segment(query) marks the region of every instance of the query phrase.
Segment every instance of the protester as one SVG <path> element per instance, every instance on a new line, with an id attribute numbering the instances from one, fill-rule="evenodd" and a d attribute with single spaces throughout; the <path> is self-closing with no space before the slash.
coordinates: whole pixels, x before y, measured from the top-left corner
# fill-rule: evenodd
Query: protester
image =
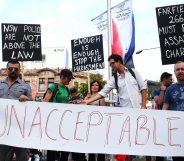
<path id="1" fill-rule="evenodd" d="M 123 63 L 122 57 L 118 55 L 114 54 L 108 58 L 108 59 L 110 66 L 111 66 L 114 73 L 117 73 L 117 81 L 113 75 L 101 91 L 97 93 L 90 98 L 81 102 L 84 104 L 89 104 L 104 97 L 113 89 L 117 89 L 118 93 L 117 95 L 118 95 L 117 103 L 119 107 L 123 107 L 138 108 L 146 109 L 146 96 L 147 86 L 138 72 L 134 69 L 131 70 L 131 71 L 127 69 Z M 132 160 L 132 156 L 127 156 L 127 160 L 130 161 Z"/>
<path id="2" fill-rule="evenodd" d="M 43 101 L 46 102 L 64 103 L 69 103 L 70 94 L 69 89 L 65 86 L 68 85 L 70 84 L 68 83 L 72 80 L 70 79 L 74 79 L 73 75 L 71 71 L 67 69 L 64 69 L 59 73 L 60 77 L 60 82 L 58 84 L 54 83 L 50 85 L 47 91 Z M 62 151 L 60 156 L 60 152 L 49 150 L 47 152 L 47 161 L 54 161 L 60 158 L 60 161 L 68 161 L 68 157 L 70 152 Z M 56 87 L 58 89 L 55 91 Z M 53 96 L 54 94 L 54 98 Z"/>
<path id="3" fill-rule="evenodd" d="M 165 72 L 163 72 L 160 77 L 161 87 L 157 89 L 156 89 L 152 92 L 152 96 L 159 110 L 161 110 L 162 109 L 164 96 L 166 90 L 172 83 L 172 74 Z M 164 161 L 164 157 L 161 157 L 157 156 L 155 161 Z"/>
<path id="4" fill-rule="evenodd" d="M 152 98 L 153 97 L 156 104 L 159 110 L 163 109 L 162 108 L 164 96 L 166 90 L 172 83 L 172 74 L 165 72 L 163 73 L 162 73 L 160 78 L 161 86 L 160 88 L 154 90 L 152 94 Z"/>
<path id="5" fill-rule="evenodd" d="M 78 93 L 77 87 L 73 87 L 69 89 L 71 90 L 70 91 L 71 97 L 69 101 L 70 103 L 75 104 L 79 103 L 80 101 L 84 99 L 83 95 Z"/>
<path id="6" fill-rule="evenodd" d="M 88 99 L 92 97 L 99 92 L 102 88 L 102 86 L 100 82 L 98 81 L 94 81 L 90 84 L 90 88 L 91 92 L 87 95 L 85 99 Z M 105 161 L 105 154 L 91 154 L 93 153 L 89 154 L 88 159 L 88 161 L 96 161 L 96 155 L 97 157 L 97 161 Z M 90 103 L 90 105 L 102 106 L 106 106 L 106 103 L 104 98 L 102 98 L 100 99 Z"/>
<path id="7" fill-rule="evenodd" d="M 173 84 L 169 87 L 167 89 L 165 93 L 164 99 L 163 110 L 183 111 L 184 111 L 184 63 L 183 61 L 179 61 L 175 64 L 174 68 L 174 72 L 177 79 L 177 83 Z M 184 161 L 184 157 L 173 157 L 173 161 Z"/>
<path id="8" fill-rule="evenodd" d="M 7 62 L 7 70 L 8 76 L 4 80 L 0 81 L 0 98 L 11 99 L 22 101 L 32 101 L 32 98 L 31 89 L 30 85 L 24 82 L 19 78 L 20 72 L 20 63 L 17 61 L 12 61 L 14 60 Z M 6 145 L 0 145 L 0 161 L 12 161 L 13 159 L 13 155 L 15 152 L 16 156 L 16 161 L 28 161 L 29 157 L 28 152 L 29 150 L 25 148 L 14 147 Z"/>
<path id="9" fill-rule="evenodd" d="M 69 89 L 71 90 L 70 91 L 71 97 L 69 101 L 69 103 L 76 104 L 80 102 L 80 101 L 84 99 L 84 97 L 80 94 L 78 92 L 77 87 L 73 87 Z M 86 158 L 85 153 L 78 153 L 72 152 L 72 159 L 75 161 L 86 161 Z"/>

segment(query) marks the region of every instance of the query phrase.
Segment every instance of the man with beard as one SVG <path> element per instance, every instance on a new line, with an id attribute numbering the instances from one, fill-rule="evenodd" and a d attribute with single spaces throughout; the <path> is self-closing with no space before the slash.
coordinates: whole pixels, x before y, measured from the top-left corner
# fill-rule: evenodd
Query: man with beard
<path id="1" fill-rule="evenodd" d="M 32 100 L 32 97 L 30 85 L 24 82 L 19 78 L 20 72 L 20 63 L 17 61 L 9 61 L 7 64 L 7 70 L 8 76 L 4 80 L 0 81 L 0 98 L 12 99 L 21 101 L 25 101 Z M 29 156 L 28 155 L 28 149 L 24 148 L 12 147 L 13 146 L 4 145 L 0 145 L 0 161 L 12 161 L 13 159 L 13 155 L 15 152 L 16 156 L 16 161 L 28 161 Z"/>
<path id="2" fill-rule="evenodd" d="M 180 111 L 184 111 L 184 63 L 183 61 L 179 61 L 175 64 L 174 68 L 174 72 L 177 79 L 177 83 L 173 84 L 169 87 L 167 89 L 165 94 L 164 99 L 163 109 L 166 110 Z M 173 157 L 173 161 L 183 161 L 184 159 L 184 157 Z"/>

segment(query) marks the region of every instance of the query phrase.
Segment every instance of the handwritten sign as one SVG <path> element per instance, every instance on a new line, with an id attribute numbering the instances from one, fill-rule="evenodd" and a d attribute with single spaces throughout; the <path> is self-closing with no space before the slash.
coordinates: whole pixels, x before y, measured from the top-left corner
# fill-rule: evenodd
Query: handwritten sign
<path id="1" fill-rule="evenodd" d="M 105 66 L 104 61 L 103 48 L 103 44 L 102 35 L 95 35 L 97 36 L 88 37 L 77 39 L 71 41 L 72 51 L 72 66 L 73 72 L 84 71 L 94 70 L 99 69 L 103 69 Z"/>
<path id="2" fill-rule="evenodd" d="M 182 5 L 177 5 L 161 7 L 156 8 L 157 21 L 158 25 L 158 31 L 159 35 L 162 58 L 162 64 L 164 65 L 169 64 L 173 64 L 177 62 L 178 61 L 184 60 L 184 4 L 180 4 Z"/>
<path id="3" fill-rule="evenodd" d="M 184 156 L 184 141 L 183 136 L 184 132 L 184 128 L 183 124 L 184 120 L 184 112 L 152 110 L 145 110 L 129 108 L 107 107 L 98 106 L 65 104 L 38 102 L 20 102 L 16 100 L 0 99 L 0 144 L 4 144 L 21 147 L 43 149 L 57 150 L 78 152 L 91 153 L 127 154 L 134 155 L 172 156 Z"/>
<path id="4" fill-rule="evenodd" d="M 40 25 L 26 24 L 3 24 L 5 23 L 1 24 L 2 32 L 2 45 L 3 61 L 17 60 L 20 61 L 40 61 L 42 60 L 41 51 L 41 29 Z"/>

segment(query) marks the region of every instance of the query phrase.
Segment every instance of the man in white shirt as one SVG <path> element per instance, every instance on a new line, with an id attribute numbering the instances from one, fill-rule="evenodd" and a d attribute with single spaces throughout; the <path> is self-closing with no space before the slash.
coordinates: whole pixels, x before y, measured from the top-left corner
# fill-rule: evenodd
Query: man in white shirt
<path id="1" fill-rule="evenodd" d="M 85 104 L 89 104 L 104 97 L 113 89 L 117 89 L 118 91 L 118 107 L 122 107 L 139 108 L 146 109 L 146 101 L 147 85 L 143 80 L 139 73 L 134 69 L 131 69 L 132 72 L 125 67 L 121 56 L 114 54 L 108 58 L 109 63 L 112 68 L 113 72 L 117 72 L 117 81 L 116 81 L 114 76 L 111 77 L 102 90 L 92 97 L 88 99 L 81 102 L 81 103 Z M 127 161 L 132 161 L 132 157 L 131 156 L 127 156 Z M 150 161 L 152 157 L 146 157 L 146 161 Z"/>
<path id="2" fill-rule="evenodd" d="M 118 55 L 114 54 L 108 58 L 109 63 L 112 68 L 113 72 L 117 72 L 117 83 L 118 91 L 119 107 L 126 107 L 139 108 L 146 109 L 146 96 L 147 86 L 140 75 L 135 69 L 131 69 L 135 75 L 135 79 L 134 77 L 124 65 L 123 62 L 122 57 Z M 102 98 L 106 96 L 112 89 L 116 89 L 116 84 L 114 76 L 112 76 L 108 82 L 106 84 L 102 90 L 92 97 L 90 99 L 82 101 L 83 104 L 90 104 L 90 103 Z"/>

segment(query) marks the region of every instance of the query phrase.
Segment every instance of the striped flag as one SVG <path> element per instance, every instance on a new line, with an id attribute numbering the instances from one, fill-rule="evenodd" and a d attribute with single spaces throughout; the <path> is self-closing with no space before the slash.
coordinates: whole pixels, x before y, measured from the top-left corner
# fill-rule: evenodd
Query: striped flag
<path id="1" fill-rule="evenodd" d="M 129 67 L 134 67 L 133 59 L 132 56 L 134 52 L 135 48 L 135 30 L 134 19 L 131 0 L 124 0 L 124 1 L 117 5 L 111 8 L 112 18 L 112 33 L 113 37 L 112 42 L 112 53 L 121 55 L 123 57 L 125 65 Z M 102 33 L 104 41 L 108 42 L 107 41 L 108 29 L 107 15 L 107 11 L 106 11 L 92 20 L 92 21 Z"/>

